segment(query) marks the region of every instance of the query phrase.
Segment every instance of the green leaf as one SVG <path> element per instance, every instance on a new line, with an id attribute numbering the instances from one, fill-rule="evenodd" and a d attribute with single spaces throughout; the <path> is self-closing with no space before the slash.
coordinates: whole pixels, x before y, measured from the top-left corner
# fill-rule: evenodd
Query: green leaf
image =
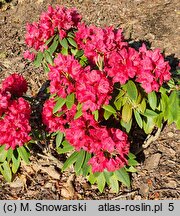
<path id="1" fill-rule="evenodd" d="M 68 49 L 62 48 L 61 51 L 62 54 L 66 56 L 68 55 Z"/>
<path id="2" fill-rule="evenodd" d="M 8 151 L 6 150 L 5 149 L 5 145 L 1 146 L 0 147 L 0 162 L 4 162 L 6 159 Z"/>
<path id="3" fill-rule="evenodd" d="M 91 154 L 87 152 L 86 153 L 86 154 L 84 162 L 82 169 L 83 175 L 86 176 L 87 176 L 90 171 L 91 168 L 88 164 L 89 159 L 91 158 Z"/>
<path id="4" fill-rule="evenodd" d="M 60 146 L 64 136 L 65 135 L 61 132 L 59 130 L 56 136 L 56 148 L 58 148 Z"/>
<path id="5" fill-rule="evenodd" d="M 44 52 L 44 57 L 47 62 L 48 63 L 52 65 L 53 65 L 53 60 L 51 55 L 46 49 Z"/>
<path id="6" fill-rule="evenodd" d="M 15 174 L 16 173 L 20 166 L 20 160 L 21 162 L 19 154 L 17 156 L 13 154 L 12 157 L 12 172 Z"/>
<path id="7" fill-rule="evenodd" d="M 122 118 L 125 123 L 128 123 L 132 118 L 132 106 L 129 104 L 127 103 L 123 106 L 122 111 Z"/>
<path id="8" fill-rule="evenodd" d="M 97 179 L 93 173 L 91 173 L 88 178 L 88 181 L 92 184 L 94 184 L 97 180 Z"/>
<path id="9" fill-rule="evenodd" d="M 114 101 L 114 106 L 115 104 L 116 109 L 120 111 L 120 110 L 122 106 L 122 102 L 120 97 L 119 99 L 118 99 Z"/>
<path id="10" fill-rule="evenodd" d="M 67 50 L 68 48 L 68 43 L 66 38 L 62 39 L 64 40 L 60 40 L 60 42 L 61 46 Z"/>
<path id="11" fill-rule="evenodd" d="M 158 115 L 159 114 L 149 109 L 146 109 L 145 113 L 143 115 L 147 117 L 157 117 Z"/>
<path id="12" fill-rule="evenodd" d="M 144 127 L 143 126 L 143 122 L 141 117 L 139 113 L 139 111 L 138 113 L 135 109 L 134 111 L 134 115 L 137 123 L 140 128 Z"/>
<path id="13" fill-rule="evenodd" d="M 41 65 L 43 58 L 43 53 L 42 52 L 38 52 L 38 54 L 37 54 L 35 59 L 34 62 L 35 67 L 39 67 Z"/>
<path id="14" fill-rule="evenodd" d="M 54 52 L 55 52 L 58 46 L 59 42 L 58 41 L 58 36 L 59 38 L 58 34 L 54 39 L 52 44 L 51 45 L 48 49 L 48 50 L 51 56 Z"/>
<path id="15" fill-rule="evenodd" d="M 155 126 L 155 124 L 154 119 L 156 119 L 152 117 L 148 117 L 145 122 L 145 119 L 143 122 L 143 128 L 146 134 L 147 134 L 151 133 Z"/>
<path id="16" fill-rule="evenodd" d="M 25 162 L 25 163 L 29 164 L 30 163 L 29 159 L 30 155 L 26 148 L 23 146 L 19 147 L 17 149 L 19 155 Z"/>
<path id="17" fill-rule="evenodd" d="M 78 110 L 74 117 L 74 119 L 77 119 L 82 116 L 83 112 L 82 114 L 82 109 L 81 109 L 79 110 Z"/>
<path id="18" fill-rule="evenodd" d="M 148 94 L 148 101 L 150 105 L 150 106 L 154 111 L 156 109 L 157 105 L 157 97 L 155 92 L 152 92 Z"/>
<path id="19" fill-rule="evenodd" d="M 69 152 L 70 152 L 75 149 L 74 148 L 72 145 L 71 146 L 67 140 L 64 140 L 62 143 L 63 147 L 62 148 L 58 147 L 60 148 L 57 148 L 57 153 L 59 154 L 63 154 Z"/>
<path id="20" fill-rule="evenodd" d="M 75 95 L 76 94 L 73 93 L 69 94 L 66 98 L 66 105 L 68 109 L 71 109 L 74 104 L 75 99 Z"/>
<path id="21" fill-rule="evenodd" d="M 82 167 L 83 163 L 85 159 L 85 155 L 86 157 L 85 152 L 84 150 L 80 150 L 82 151 L 78 152 L 79 154 L 76 161 L 74 168 L 75 172 L 78 173 Z"/>
<path id="22" fill-rule="evenodd" d="M 52 37 L 48 39 L 45 43 L 45 45 L 49 45 L 49 43 L 53 40 L 54 36 L 54 34 Z"/>
<path id="23" fill-rule="evenodd" d="M 71 53 L 75 56 L 78 51 L 77 49 L 71 49 Z"/>
<path id="24" fill-rule="evenodd" d="M 132 123 L 132 119 L 127 123 L 125 122 L 121 119 L 120 123 L 122 127 L 124 127 L 125 128 L 127 133 L 129 133 L 131 129 Z"/>
<path id="25" fill-rule="evenodd" d="M 111 175 L 110 181 L 110 185 L 111 189 L 114 193 L 118 193 L 119 191 L 119 183 L 115 175 L 113 175 L 112 177 Z"/>
<path id="26" fill-rule="evenodd" d="M 146 108 L 146 101 L 144 97 L 143 99 L 139 106 L 138 107 L 138 111 L 139 111 L 143 114 L 145 112 Z"/>
<path id="27" fill-rule="evenodd" d="M 104 116 L 105 120 L 109 119 L 109 118 L 112 114 L 112 113 L 106 110 L 104 112 Z"/>
<path id="28" fill-rule="evenodd" d="M 104 170 L 103 174 L 104 172 L 104 176 L 108 185 L 110 186 L 110 178 L 112 177 L 113 173 L 114 172 L 109 172 L 106 170 Z"/>
<path id="29" fill-rule="evenodd" d="M 125 169 L 124 167 L 122 168 L 121 169 L 114 172 L 114 174 L 118 180 L 124 184 L 125 186 L 130 187 L 130 179 L 129 175 Z"/>
<path id="30" fill-rule="evenodd" d="M 83 50 L 78 50 L 75 56 L 77 58 L 81 58 L 79 57 L 83 56 L 84 52 Z"/>
<path id="31" fill-rule="evenodd" d="M 103 172 L 102 172 L 98 175 L 97 180 L 97 184 L 98 188 L 101 193 L 103 192 L 106 182 L 105 177 Z"/>
<path id="32" fill-rule="evenodd" d="M 126 85 L 126 89 L 129 96 L 133 101 L 136 101 L 138 95 L 138 91 L 135 84 L 132 80 L 129 80 Z"/>
<path id="33" fill-rule="evenodd" d="M 91 113 L 94 115 L 94 118 L 97 122 L 99 117 L 99 112 L 100 111 L 96 110 Z"/>
<path id="34" fill-rule="evenodd" d="M 7 161 L 9 162 L 12 158 L 13 152 L 12 148 L 9 148 L 7 151 Z"/>
<path id="35" fill-rule="evenodd" d="M 66 99 L 64 98 L 60 98 L 59 96 L 59 98 L 55 105 L 53 110 L 53 114 L 60 110 L 65 103 L 66 103 Z"/>
<path id="36" fill-rule="evenodd" d="M 180 101 L 179 98 L 178 93 L 177 91 L 173 91 L 169 97 L 169 102 L 168 107 L 169 105 L 171 113 L 173 117 L 174 122 L 178 117 L 178 113 L 180 109 L 179 102 Z"/>
<path id="37" fill-rule="evenodd" d="M 8 162 L 7 161 L 3 161 L 5 162 L 1 165 L 0 166 L 0 170 L 2 174 L 6 181 L 11 182 L 12 178 L 12 173 Z"/>
<path id="38" fill-rule="evenodd" d="M 72 31 L 68 33 L 67 36 L 73 38 L 75 37 L 75 35 Z"/>
<path id="39" fill-rule="evenodd" d="M 133 166 L 129 166 L 131 167 L 126 168 L 128 167 L 125 168 L 127 172 L 133 172 L 131 173 L 137 172 L 137 168 L 136 170 Z"/>
<path id="40" fill-rule="evenodd" d="M 138 164 L 138 162 L 136 160 L 132 159 L 128 159 L 128 166 L 137 166 Z"/>
<path id="41" fill-rule="evenodd" d="M 103 105 L 102 107 L 103 109 L 109 111 L 107 112 L 114 113 L 115 115 L 116 111 L 111 105 Z"/>
<path id="42" fill-rule="evenodd" d="M 136 157 L 133 153 L 129 152 L 128 157 L 130 159 L 135 159 Z"/>
<path id="43" fill-rule="evenodd" d="M 74 39 L 69 37 L 70 38 L 67 38 L 68 41 L 73 47 L 77 48 L 78 47 L 77 44 Z"/>
<path id="44" fill-rule="evenodd" d="M 65 162 L 62 168 L 62 171 L 64 171 L 68 168 L 73 164 L 74 164 L 77 159 L 79 153 L 77 152 L 75 152 L 72 154 L 71 155 Z"/>

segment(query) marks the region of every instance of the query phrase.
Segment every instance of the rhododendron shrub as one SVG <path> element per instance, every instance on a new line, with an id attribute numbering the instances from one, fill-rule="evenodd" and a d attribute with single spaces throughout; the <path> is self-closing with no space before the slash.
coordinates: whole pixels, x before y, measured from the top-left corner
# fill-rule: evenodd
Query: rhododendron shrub
<path id="1" fill-rule="evenodd" d="M 88 26 L 81 21 L 81 16 L 76 10 L 58 6 L 54 8 L 49 6 L 47 12 L 42 13 L 38 22 L 28 23 L 26 29 L 25 41 L 28 48 L 24 54 L 24 58 L 34 62 L 35 67 L 43 66 L 45 72 L 48 72 L 49 87 L 46 89 L 49 97 L 43 104 L 42 113 L 42 122 L 48 134 L 46 142 L 50 138 L 55 140 L 57 153 L 66 154 L 67 159 L 62 167 L 62 171 L 73 165 L 76 174 L 81 174 L 87 177 L 90 183 L 97 183 L 99 189 L 102 193 L 106 183 L 111 187 L 113 191 L 118 192 L 120 182 L 129 187 L 130 183 L 128 172 L 135 172 L 137 163 L 135 155 L 130 152 L 130 144 L 134 146 L 133 130 L 143 130 L 147 135 L 161 127 L 166 121 L 169 125 L 174 121 L 179 129 L 180 127 L 178 95 L 179 82 L 170 72 L 170 66 L 159 49 L 149 50 L 144 43 L 138 49 L 126 41 L 121 29 L 116 29 L 112 26 L 103 28 L 92 25 Z M 18 75 L 13 75 L 3 82 L 0 94 L 0 110 L 3 132 L 7 131 L 11 128 L 12 133 L 9 137 L 1 136 L 2 143 L 6 140 L 6 148 L 15 148 L 23 145 L 30 140 L 29 133 L 31 129 L 29 125 L 30 109 L 27 102 L 22 98 L 27 89 L 27 82 Z M 10 125 L 9 119 L 15 119 Z M 17 108 L 17 103 L 22 105 Z M 15 137 L 14 142 L 11 137 Z"/>

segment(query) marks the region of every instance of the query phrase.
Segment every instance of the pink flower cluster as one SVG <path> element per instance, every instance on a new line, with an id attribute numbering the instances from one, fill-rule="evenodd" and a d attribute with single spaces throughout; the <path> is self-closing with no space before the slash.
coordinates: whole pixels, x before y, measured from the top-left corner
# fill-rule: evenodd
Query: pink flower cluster
<path id="1" fill-rule="evenodd" d="M 16 74 L 13 74 L 8 77 L 2 82 L 2 89 L 0 89 L 0 145 L 6 145 L 6 149 L 10 148 L 10 147 L 15 150 L 16 146 L 21 146 L 28 142 L 31 138 L 29 135 L 31 128 L 29 123 L 30 115 L 31 111 L 29 103 L 22 98 L 21 95 L 27 91 L 27 84 L 24 78 L 20 75 Z M 14 96 L 19 98 L 14 99 Z"/>
<path id="2" fill-rule="evenodd" d="M 25 40 L 28 47 L 32 47 L 36 50 L 40 50 L 43 51 L 45 47 L 46 49 L 45 43 L 48 39 L 56 33 L 58 32 L 59 35 L 62 40 L 66 35 L 68 30 L 77 26 L 77 25 L 81 19 L 81 17 L 77 12 L 75 9 L 68 9 L 64 7 L 59 7 L 58 5 L 55 9 L 50 6 L 49 5 L 47 12 L 42 13 L 39 22 L 35 22 L 31 24 L 27 24 L 26 31 L 27 29 L 26 38 Z"/>
<path id="3" fill-rule="evenodd" d="M 92 172 L 101 172 L 105 169 L 111 172 L 121 168 L 128 162 L 125 157 L 129 151 L 129 145 L 127 135 L 119 129 L 112 128 L 110 129 L 97 123 L 94 119 L 92 115 L 84 113 L 84 115 L 78 119 L 70 121 L 70 126 L 65 132 L 67 140 L 74 146 L 77 151 L 83 149 L 88 152 L 93 153 L 93 157 L 88 162 L 92 167 Z"/>
<path id="4" fill-rule="evenodd" d="M 27 83 L 23 76 L 22 76 L 18 74 L 15 73 L 11 75 L 5 79 L 2 83 L 2 90 L 3 92 L 7 92 L 11 93 L 11 95 L 18 97 L 20 97 L 26 92 L 28 87 L 27 88 Z"/>
<path id="5" fill-rule="evenodd" d="M 165 62 L 164 58 L 159 49 L 153 50 L 147 50 L 144 43 L 138 52 L 133 48 L 129 47 L 128 43 L 125 42 L 122 34 L 122 30 L 116 30 L 112 27 L 107 27 L 103 29 L 93 26 L 87 26 L 84 24 L 79 24 L 77 31 L 75 35 L 75 39 L 80 49 L 83 49 L 86 57 L 87 57 L 91 64 L 98 64 L 99 58 L 103 59 L 103 68 L 100 69 L 105 73 L 105 75 L 112 79 L 113 84 L 117 82 L 121 84 L 125 84 L 129 79 L 135 79 L 136 82 L 139 82 L 146 92 L 148 93 L 152 91 L 158 91 L 160 86 L 166 81 L 170 80 L 170 67 L 168 63 L 169 62 Z"/>
<path id="6" fill-rule="evenodd" d="M 80 65 L 78 61 L 74 59 L 74 57 L 69 55 L 65 56 L 60 53 L 54 61 L 54 66 L 50 66 L 49 78 L 50 82 L 50 90 L 51 94 L 56 94 L 62 98 L 66 98 L 68 94 L 72 93 L 74 92 L 78 101 L 83 104 L 83 111 L 89 110 L 94 111 L 100 109 L 103 104 L 108 104 L 111 97 L 112 89 L 112 85 L 111 80 L 108 79 L 102 71 L 96 70 L 91 70 L 90 66 L 84 68 Z"/>

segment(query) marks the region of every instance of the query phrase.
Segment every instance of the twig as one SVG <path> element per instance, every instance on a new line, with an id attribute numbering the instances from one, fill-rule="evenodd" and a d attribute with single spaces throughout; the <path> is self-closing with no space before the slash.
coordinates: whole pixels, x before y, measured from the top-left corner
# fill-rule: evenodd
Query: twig
<path id="1" fill-rule="evenodd" d="M 158 128 L 158 129 L 155 134 L 156 135 L 149 134 L 151 135 L 148 135 L 142 146 L 143 149 L 147 148 L 150 144 L 158 139 L 160 135 L 161 131 L 162 128 Z"/>
<path id="2" fill-rule="evenodd" d="M 51 154 L 46 152 L 47 151 L 43 151 L 43 152 L 45 155 L 40 154 L 38 153 L 37 155 L 43 158 L 53 161 L 55 164 L 56 162 L 57 167 L 61 169 L 62 169 L 63 165 L 63 163 L 61 162 Z"/>
<path id="3" fill-rule="evenodd" d="M 117 200 L 121 198 L 125 198 L 129 196 L 134 195 L 137 191 L 136 189 L 135 191 L 129 192 L 121 195 L 112 199 L 113 200 Z"/>

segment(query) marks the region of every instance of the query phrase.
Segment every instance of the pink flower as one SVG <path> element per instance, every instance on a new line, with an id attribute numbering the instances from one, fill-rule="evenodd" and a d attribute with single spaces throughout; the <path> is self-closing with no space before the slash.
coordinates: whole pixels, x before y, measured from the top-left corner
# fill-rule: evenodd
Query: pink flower
<path id="1" fill-rule="evenodd" d="M 11 101 L 11 102 L 5 112 L 4 118 L 0 119 L 0 145 L 6 145 L 6 149 L 11 148 L 14 150 L 17 146 L 22 146 L 26 143 L 30 141 L 31 137 L 29 135 L 31 128 L 29 123 L 30 115 L 31 111 L 29 103 L 24 100 L 23 98 L 19 98 L 19 99 Z"/>
<path id="2" fill-rule="evenodd" d="M 6 78 L 2 83 L 2 90 L 3 92 L 7 92 L 7 91 L 11 93 L 12 95 L 17 96 L 19 97 L 23 95 L 23 93 L 26 93 L 27 89 L 27 83 L 23 76 L 15 73 L 11 75 Z"/>
<path id="3" fill-rule="evenodd" d="M 154 51 L 150 50 L 147 50 L 147 49 L 144 43 L 139 51 L 140 53 L 140 59 L 139 69 L 136 76 L 136 81 L 140 83 L 147 93 L 149 93 L 153 91 L 158 91 L 160 86 L 165 82 L 171 79 L 170 71 L 170 67 L 167 61 L 166 63 L 162 54 L 161 54 L 159 49 L 155 49 Z"/>
<path id="4" fill-rule="evenodd" d="M 23 55 L 24 58 L 30 60 L 30 61 L 34 61 L 35 57 L 35 53 L 32 53 L 28 50 L 26 50 Z"/>

